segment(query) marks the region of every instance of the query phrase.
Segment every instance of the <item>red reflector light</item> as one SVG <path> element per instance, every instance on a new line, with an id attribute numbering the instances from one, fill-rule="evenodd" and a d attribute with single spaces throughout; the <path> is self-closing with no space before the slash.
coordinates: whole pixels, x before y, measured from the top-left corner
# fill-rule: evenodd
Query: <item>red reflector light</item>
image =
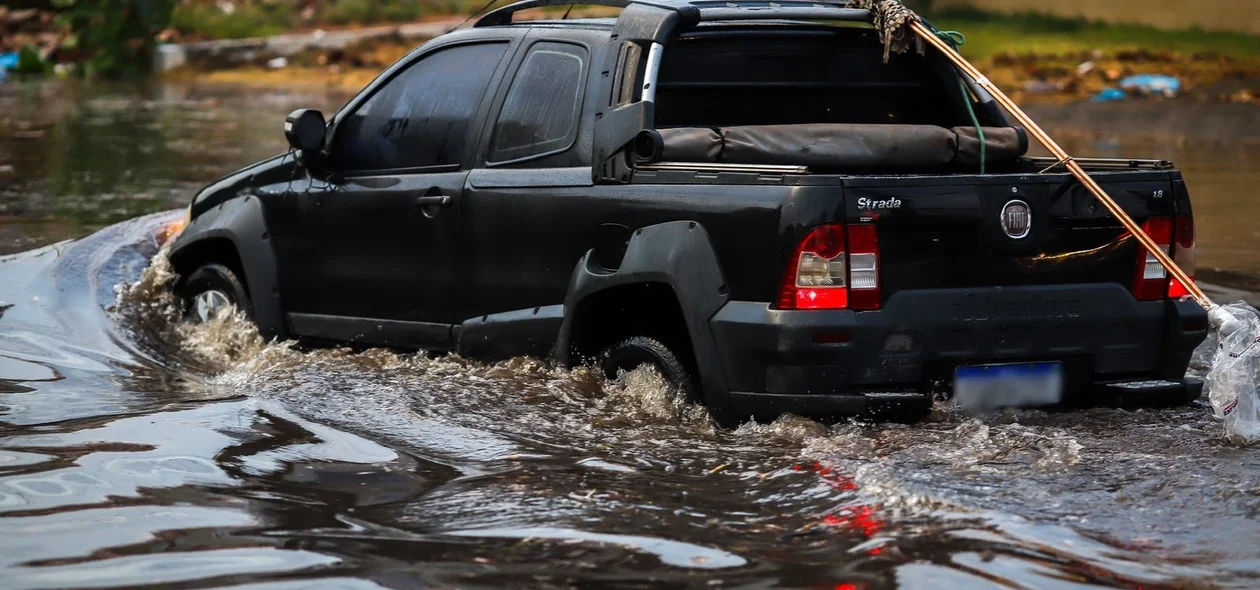
<path id="1" fill-rule="evenodd" d="M 847 289 L 841 287 L 837 288 L 797 289 L 795 309 L 846 309 L 848 305 L 848 294 Z"/>
<path id="2" fill-rule="evenodd" d="M 1173 277 L 1170 281 L 1168 289 L 1168 297 L 1172 299 L 1180 299 L 1184 297 L 1190 296 L 1189 290 Z"/>

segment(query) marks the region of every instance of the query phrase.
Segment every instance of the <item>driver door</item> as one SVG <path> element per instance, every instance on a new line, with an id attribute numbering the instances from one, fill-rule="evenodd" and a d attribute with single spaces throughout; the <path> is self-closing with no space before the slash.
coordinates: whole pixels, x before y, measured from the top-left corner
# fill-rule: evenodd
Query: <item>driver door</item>
<path id="1" fill-rule="evenodd" d="M 328 150 L 329 182 L 301 195 L 305 230 L 313 235 L 304 248 L 281 253 L 286 268 L 302 270 L 282 282 L 291 326 L 296 334 L 342 341 L 443 350 L 450 347 L 455 310 L 460 204 L 468 174 L 468 161 L 483 106 L 497 81 L 499 67 L 511 44 L 505 40 L 448 45 L 426 53 L 400 69 L 365 99 L 353 104 L 335 120 Z"/>

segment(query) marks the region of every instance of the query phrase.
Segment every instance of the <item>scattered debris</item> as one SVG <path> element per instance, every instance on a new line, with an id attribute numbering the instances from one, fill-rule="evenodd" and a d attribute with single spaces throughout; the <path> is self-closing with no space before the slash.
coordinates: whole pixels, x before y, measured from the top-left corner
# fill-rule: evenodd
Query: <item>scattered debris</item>
<path id="1" fill-rule="evenodd" d="M 1024 91 L 1033 94 L 1051 94 L 1063 92 L 1065 88 L 1063 83 L 1059 83 L 1042 80 L 1029 80 L 1024 85 Z"/>
<path id="2" fill-rule="evenodd" d="M 1206 52 L 1191 54 L 1133 51 L 1114 52 L 1088 51 L 1063 54 L 997 54 L 976 65 L 1000 87 L 1008 90 L 1016 103 L 1066 102 L 1083 99 L 1093 99 L 1099 102 L 1144 98 L 1162 99 L 1191 97 L 1196 100 L 1231 102 L 1227 97 L 1240 89 L 1234 82 L 1232 87 L 1220 87 L 1226 81 L 1245 81 L 1260 79 L 1260 58 L 1222 56 Z"/>
<path id="3" fill-rule="evenodd" d="M 731 465 L 727 463 L 718 466 L 708 471 L 708 475 L 712 475 L 717 473 L 725 469 Z"/>
<path id="4" fill-rule="evenodd" d="M 1241 104 L 1247 104 L 1260 105 L 1260 97 L 1254 91 L 1249 88 L 1243 88 L 1231 94 L 1223 95 L 1221 98 L 1222 102 Z"/>
<path id="5" fill-rule="evenodd" d="M 1105 102 L 1109 102 L 1126 100 L 1130 97 L 1124 90 L 1117 88 L 1107 88 L 1092 97 L 1091 100 L 1098 103 Z"/>
<path id="6" fill-rule="evenodd" d="M 0 6 L 0 79 L 7 72 L 41 74 L 54 72 L 54 64 L 61 62 L 73 62 L 77 56 L 73 37 L 65 23 L 57 19 L 55 13 L 49 10 L 32 9 L 12 10 Z"/>
<path id="7" fill-rule="evenodd" d="M 1180 94 L 1182 85 L 1180 80 L 1176 76 L 1151 74 L 1130 75 L 1119 81 L 1119 87 L 1107 87 L 1097 93 L 1090 99 L 1094 102 L 1109 102 L 1126 100 L 1133 96 L 1175 98 Z"/>
<path id="8" fill-rule="evenodd" d="M 330 31 L 319 30 L 256 38 L 211 40 L 158 45 L 158 54 L 179 54 L 177 59 L 161 59 L 157 65 L 158 72 L 168 72 L 180 69 L 201 72 L 250 68 L 280 69 L 339 63 L 344 67 L 384 69 L 419 44 L 445 32 L 459 21 L 441 20 Z"/>
<path id="9" fill-rule="evenodd" d="M 1168 98 L 1175 98 L 1181 91 L 1182 85 L 1180 79 L 1174 76 L 1155 74 L 1140 74 L 1126 77 L 1119 82 L 1120 87 L 1127 92 L 1145 96 L 1162 96 Z"/>
<path id="10" fill-rule="evenodd" d="M 155 38 L 155 41 L 160 44 L 164 44 L 179 43 L 181 35 L 178 30 L 171 28 L 167 28 L 159 33 Z"/>

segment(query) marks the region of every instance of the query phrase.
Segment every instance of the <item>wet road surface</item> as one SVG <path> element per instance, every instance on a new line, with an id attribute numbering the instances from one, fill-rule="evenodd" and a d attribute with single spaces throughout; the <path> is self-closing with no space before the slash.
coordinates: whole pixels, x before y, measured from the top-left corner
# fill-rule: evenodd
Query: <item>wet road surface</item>
<path id="1" fill-rule="evenodd" d="M 223 90 L 157 87 L 102 90 L 43 86 L 0 87 L 9 136 L 0 141 L 0 164 L 14 167 L 0 191 L 9 252 L 0 260 L 0 588 L 199 587 L 335 588 L 521 586 L 928 588 L 1255 587 L 1260 577 L 1260 452 L 1226 445 L 1205 403 L 1165 410 L 1018 411 L 977 419 L 940 408 L 929 422 L 915 426 L 818 423 L 796 418 L 724 431 L 712 428 L 702 410 L 679 402 L 652 373 L 635 372 L 621 384 L 523 359 L 494 365 L 381 351 L 299 350 L 264 342 L 233 317 L 195 329 L 177 323 L 161 261 L 148 270 L 162 227 L 180 212 L 133 216 L 183 205 L 194 188 L 235 166 L 279 150 L 278 120 L 297 106 L 333 106 L 345 97 L 285 94 L 239 97 Z M 14 136 L 23 108 L 31 116 L 26 135 Z M 1231 147 L 1204 163 L 1229 167 Z M 47 103 L 44 109 L 25 106 L 32 95 Z"/>

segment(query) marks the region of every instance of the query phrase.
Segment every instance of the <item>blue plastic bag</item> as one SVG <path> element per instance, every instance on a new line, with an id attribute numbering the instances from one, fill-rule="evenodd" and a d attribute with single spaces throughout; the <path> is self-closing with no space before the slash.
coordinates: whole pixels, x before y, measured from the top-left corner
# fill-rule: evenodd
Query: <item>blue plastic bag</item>
<path id="1" fill-rule="evenodd" d="M 1125 91 L 1118 88 L 1108 88 L 1094 96 L 1091 100 L 1094 102 L 1107 102 L 1125 100 L 1129 97 Z"/>
<path id="2" fill-rule="evenodd" d="M 1151 74 L 1142 74 L 1127 77 L 1120 80 L 1119 85 L 1124 90 L 1144 95 L 1161 95 L 1169 97 L 1174 97 L 1180 93 L 1182 85 L 1180 80 L 1174 76 Z"/>

